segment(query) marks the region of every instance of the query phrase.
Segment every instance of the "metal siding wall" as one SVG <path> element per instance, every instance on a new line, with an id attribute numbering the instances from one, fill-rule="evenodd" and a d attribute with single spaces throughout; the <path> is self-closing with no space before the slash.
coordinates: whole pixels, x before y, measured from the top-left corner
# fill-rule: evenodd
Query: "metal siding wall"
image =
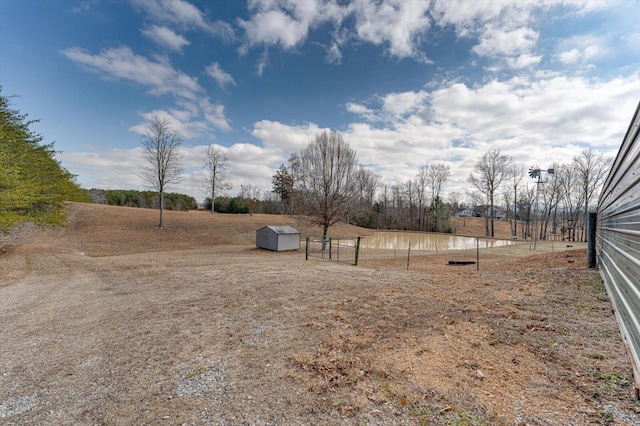
<path id="1" fill-rule="evenodd" d="M 631 354 L 636 382 L 636 389 L 640 387 L 640 243 L 640 141 L 638 132 L 640 127 L 640 104 L 639 104 L 605 184 L 598 205 L 598 221 L 596 247 L 600 272 L 613 305 L 624 338 Z"/>
<path id="2" fill-rule="evenodd" d="M 300 234 L 282 234 L 278 236 L 278 251 L 297 250 L 300 248 Z"/>
<path id="3" fill-rule="evenodd" d="M 257 231 L 256 236 L 256 247 L 276 251 L 277 249 L 277 241 L 278 235 L 272 230 L 267 227 L 264 227 Z"/>

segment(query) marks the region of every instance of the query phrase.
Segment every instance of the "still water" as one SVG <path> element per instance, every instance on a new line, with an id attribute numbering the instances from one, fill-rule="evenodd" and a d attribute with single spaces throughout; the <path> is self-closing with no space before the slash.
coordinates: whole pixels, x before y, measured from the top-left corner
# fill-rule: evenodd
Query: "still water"
<path id="1" fill-rule="evenodd" d="M 444 250 L 457 250 L 472 249 L 476 248 L 476 238 L 441 234 L 413 232 L 402 232 L 387 231 L 383 232 L 376 232 L 369 236 L 364 237 L 361 241 L 361 247 L 371 249 L 386 249 L 407 250 L 410 244 L 411 250 L 437 251 Z M 479 248 L 490 248 L 508 245 L 514 243 L 509 240 L 503 240 L 487 239 L 479 238 Z"/>

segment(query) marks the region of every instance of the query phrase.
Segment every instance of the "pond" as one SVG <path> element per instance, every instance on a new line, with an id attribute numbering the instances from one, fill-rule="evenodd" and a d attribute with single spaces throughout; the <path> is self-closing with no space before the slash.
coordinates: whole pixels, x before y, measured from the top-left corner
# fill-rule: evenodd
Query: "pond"
<path id="1" fill-rule="evenodd" d="M 472 249 L 476 248 L 476 238 L 443 234 L 411 232 L 382 231 L 362 238 L 361 243 L 361 248 L 370 249 L 386 249 L 407 250 L 410 244 L 411 250 L 435 251 Z M 491 248 L 513 244 L 514 241 L 479 238 L 479 248 Z"/>

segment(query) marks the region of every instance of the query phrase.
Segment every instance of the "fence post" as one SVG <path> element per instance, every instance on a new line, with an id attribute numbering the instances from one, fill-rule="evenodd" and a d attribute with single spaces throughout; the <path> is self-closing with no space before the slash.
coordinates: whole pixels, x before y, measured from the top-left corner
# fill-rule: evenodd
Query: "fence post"
<path id="1" fill-rule="evenodd" d="M 310 241 L 310 236 L 307 236 L 306 239 L 306 245 L 305 256 L 305 260 L 308 260 L 309 255 Z"/>
<path id="2" fill-rule="evenodd" d="M 479 238 L 480 237 L 476 236 L 476 270 L 479 271 Z"/>
<path id="3" fill-rule="evenodd" d="M 359 236 L 358 235 L 356 243 L 355 256 L 355 266 L 359 265 L 358 264 L 359 256 L 360 245 L 361 237 Z"/>
<path id="4" fill-rule="evenodd" d="M 588 253 L 587 264 L 588 268 L 596 268 L 596 245 L 597 213 L 589 213 L 588 222 L 588 233 L 587 237 L 588 245 Z"/>
<path id="5" fill-rule="evenodd" d="M 332 237 L 329 237 L 329 258 L 331 261 L 332 257 Z"/>

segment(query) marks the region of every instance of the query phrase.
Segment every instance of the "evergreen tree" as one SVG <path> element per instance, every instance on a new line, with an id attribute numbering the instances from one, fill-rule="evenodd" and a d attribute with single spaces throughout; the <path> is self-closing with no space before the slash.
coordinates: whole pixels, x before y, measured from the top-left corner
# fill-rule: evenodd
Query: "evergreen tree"
<path id="1" fill-rule="evenodd" d="M 17 110 L 11 109 L 8 99 L 2 95 L 0 86 L 0 230 L 6 232 L 19 223 L 30 221 L 40 224 L 49 224 L 62 225 L 65 220 L 64 201 L 89 201 L 88 194 L 75 183 L 75 176 L 70 173 L 54 158 L 55 152 L 52 144 L 42 145 L 43 137 L 28 128 L 36 121 L 27 120 L 27 115 L 20 114 Z"/>

